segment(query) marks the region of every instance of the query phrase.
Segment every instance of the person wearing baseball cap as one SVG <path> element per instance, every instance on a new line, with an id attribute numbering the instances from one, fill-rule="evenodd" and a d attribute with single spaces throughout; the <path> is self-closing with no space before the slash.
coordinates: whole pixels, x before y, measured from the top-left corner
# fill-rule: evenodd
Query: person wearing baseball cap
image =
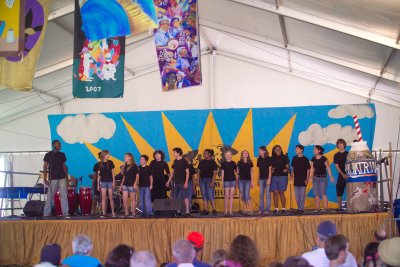
<path id="1" fill-rule="evenodd" d="M 196 256 L 193 261 L 193 263 L 194 267 L 210 267 L 212 266 L 208 264 L 201 261 L 197 259 L 200 258 L 203 250 L 205 240 L 203 235 L 201 233 L 197 232 L 189 232 L 186 238 L 193 246 L 196 252 Z M 176 263 L 171 263 L 166 266 L 167 267 L 177 267 Z"/>
<path id="2" fill-rule="evenodd" d="M 40 260 L 40 264 L 35 265 L 35 267 L 50 267 L 59 266 L 61 261 L 61 249 L 60 245 L 56 244 L 50 244 L 45 246 L 44 246 L 41 251 Z"/>
<path id="3" fill-rule="evenodd" d="M 395 238 L 387 239 L 385 240 L 380 242 L 378 249 L 379 254 L 381 261 L 383 261 L 388 267 L 392 266 L 395 267 L 399 267 L 400 265 L 400 237 L 393 237 Z"/>
<path id="4" fill-rule="evenodd" d="M 336 225 L 332 221 L 326 220 L 328 221 L 323 221 L 318 225 L 316 233 L 316 244 L 317 248 L 312 251 L 304 253 L 302 256 L 304 258 L 308 261 L 311 266 L 318 267 L 329 267 L 329 260 L 326 255 L 324 245 L 325 247 L 325 240 L 331 236 L 336 235 L 337 231 Z M 357 263 L 355 257 L 349 252 L 344 263 L 339 266 L 344 267 L 357 267 Z"/>

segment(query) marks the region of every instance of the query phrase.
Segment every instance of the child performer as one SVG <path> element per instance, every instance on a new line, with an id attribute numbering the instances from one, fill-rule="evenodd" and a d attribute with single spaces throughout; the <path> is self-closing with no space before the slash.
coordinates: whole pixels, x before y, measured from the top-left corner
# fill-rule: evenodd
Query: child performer
<path id="1" fill-rule="evenodd" d="M 115 217 L 113 191 L 115 187 L 115 175 L 114 170 L 115 166 L 112 160 L 109 160 L 110 154 L 108 150 L 103 150 L 101 153 L 101 160 L 100 165 L 98 171 L 98 191 L 101 189 L 102 217 L 104 217 L 106 213 L 107 209 L 107 193 L 108 195 L 111 208 L 112 217 Z"/>
<path id="2" fill-rule="evenodd" d="M 233 200 L 235 191 L 235 187 L 237 190 L 238 184 L 238 178 L 236 174 L 237 169 L 237 165 L 236 164 L 232 159 L 232 153 L 230 150 L 226 151 L 224 156 L 226 160 L 222 162 L 220 167 L 221 171 L 221 180 L 224 186 L 224 206 L 225 210 L 224 214 L 232 216 Z M 228 206 L 228 201 L 229 203 L 229 209 Z"/>
<path id="3" fill-rule="evenodd" d="M 141 216 L 144 217 L 151 217 L 153 216 L 151 199 L 151 191 L 153 187 L 153 179 L 151 173 L 151 169 L 147 164 L 149 157 L 146 155 L 141 155 L 140 159 L 139 174 L 139 179 L 137 179 L 135 183 L 135 187 L 139 187 L 140 208 L 142 212 Z"/>
<path id="4" fill-rule="evenodd" d="M 139 177 L 138 168 L 135 162 L 133 155 L 130 153 L 126 153 L 124 157 L 125 163 L 123 175 L 123 180 L 122 178 L 120 189 L 123 193 L 123 202 L 124 206 L 125 216 L 129 216 L 129 207 L 128 198 L 130 195 L 131 201 L 131 210 L 132 216 L 135 216 L 136 208 L 136 192 L 137 188 L 134 187 L 136 181 Z"/>

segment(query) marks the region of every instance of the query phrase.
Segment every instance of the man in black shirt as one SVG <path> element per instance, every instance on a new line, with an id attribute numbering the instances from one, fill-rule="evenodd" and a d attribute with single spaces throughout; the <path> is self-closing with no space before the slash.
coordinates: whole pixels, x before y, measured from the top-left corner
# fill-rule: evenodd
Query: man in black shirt
<path id="1" fill-rule="evenodd" d="M 184 200 L 186 211 L 186 216 L 190 216 L 189 203 L 188 189 L 189 183 L 189 167 L 187 161 L 182 157 L 183 153 L 182 148 L 173 148 L 173 155 L 175 159 L 172 166 L 172 170 L 170 174 L 169 178 L 166 184 L 167 187 L 169 187 L 172 179 L 174 178 L 173 183 L 173 188 L 174 198 L 181 199 L 179 200 Z"/>
<path id="2" fill-rule="evenodd" d="M 338 202 L 338 211 L 342 211 L 342 198 L 346 184 L 347 174 L 346 176 L 345 166 L 347 158 L 348 153 L 349 152 L 344 149 L 346 148 L 346 144 L 345 140 L 341 139 L 337 139 L 336 145 L 339 150 L 334 156 L 334 163 L 336 168 L 338 172 L 338 178 L 336 186 L 336 190 Z"/>
<path id="3" fill-rule="evenodd" d="M 309 159 L 303 155 L 304 146 L 300 145 L 296 145 L 296 156 L 294 156 L 291 163 L 292 169 L 291 175 L 291 179 L 294 180 L 294 191 L 299 213 L 304 213 L 304 209 L 306 192 L 306 187 L 310 178 L 309 177 L 310 171 L 311 165 L 310 167 Z"/>
<path id="4" fill-rule="evenodd" d="M 67 187 L 67 179 L 68 173 L 67 168 L 65 164 L 66 160 L 66 155 L 62 152 L 60 152 L 61 148 L 61 144 L 59 140 L 54 140 L 52 143 L 53 150 L 45 154 L 44 159 L 43 171 L 44 183 L 49 187 L 48 189 L 47 198 L 44 209 L 44 217 L 48 217 L 51 213 L 51 209 L 54 197 L 57 191 L 60 193 L 61 207 L 63 216 L 68 216 L 68 210 Z"/>

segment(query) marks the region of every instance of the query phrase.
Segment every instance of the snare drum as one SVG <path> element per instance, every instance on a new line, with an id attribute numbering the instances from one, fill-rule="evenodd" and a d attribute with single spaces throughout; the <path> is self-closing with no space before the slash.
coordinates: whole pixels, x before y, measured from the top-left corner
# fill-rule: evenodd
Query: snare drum
<path id="1" fill-rule="evenodd" d="M 92 201 L 92 195 L 91 188 L 87 187 L 81 187 L 79 191 L 79 204 L 81 212 L 81 214 L 82 214 L 86 215 L 91 213 Z"/>

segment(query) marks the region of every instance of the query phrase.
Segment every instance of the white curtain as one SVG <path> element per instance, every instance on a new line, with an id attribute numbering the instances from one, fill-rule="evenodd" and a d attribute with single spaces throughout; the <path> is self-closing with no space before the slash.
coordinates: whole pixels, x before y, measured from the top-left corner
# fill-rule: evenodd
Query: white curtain
<path id="1" fill-rule="evenodd" d="M 1 154 L 0 152 L 0 187 L 5 187 L 10 186 L 10 182 L 12 178 L 12 174 L 4 173 L 5 170 L 7 172 L 12 171 L 13 162 L 13 158 L 12 154 Z M 0 204 L 1 208 L 5 208 L 7 205 L 7 199 L 1 199 L 0 197 Z M 11 214 L 11 211 L 2 211 L 0 216 L 6 216 Z"/>

